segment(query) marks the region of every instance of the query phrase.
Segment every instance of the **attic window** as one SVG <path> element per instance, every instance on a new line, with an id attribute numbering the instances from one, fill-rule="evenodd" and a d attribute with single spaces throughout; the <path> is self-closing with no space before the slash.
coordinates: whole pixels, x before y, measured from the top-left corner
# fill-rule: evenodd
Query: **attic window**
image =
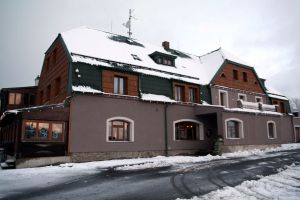
<path id="1" fill-rule="evenodd" d="M 155 52 L 149 55 L 154 61 L 155 62 L 158 64 L 170 66 L 175 66 L 175 60 L 177 57 L 172 55 L 166 54 L 159 52 Z"/>
<path id="2" fill-rule="evenodd" d="M 143 61 L 135 54 L 131 54 L 131 56 L 132 56 L 134 60 L 136 60 Z"/>
<path id="3" fill-rule="evenodd" d="M 222 73 L 221 76 L 223 78 L 225 78 L 226 77 L 224 73 Z"/>

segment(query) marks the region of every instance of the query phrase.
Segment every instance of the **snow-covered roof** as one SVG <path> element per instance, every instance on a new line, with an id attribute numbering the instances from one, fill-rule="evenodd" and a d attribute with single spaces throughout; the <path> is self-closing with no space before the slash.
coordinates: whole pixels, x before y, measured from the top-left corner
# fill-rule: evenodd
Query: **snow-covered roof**
<path id="1" fill-rule="evenodd" d="M 202 75 L 203 66 L 198 57 L 193 55 L 174 50 L 170 51 L 165 50 L 162 46 L 157 46 L 134 39 L 130 39 L 126 37 L 84 27 L 80 27 L 61 33 L 61 35 L 71 56 L 73 62 L 83 62 L 94 65 L 111 66 L 103 61 L 112 61 L 117 63 L 121 63 L 133 66 L 133 70 L 141 73 L 158 76 L 166 78 L 172 78 L 198 84 L 208 83 L 203 79 Z M 175 62 L 175 66 L 168 66 L 155 63 L 154 60 L 149 56 L 155 52 L 159 52 L 165 55 L 176 56 Z M 135 59 L 134 57 L 138 57 L 140 59 Z"/>
<path id="2" fill-rule="evenodd" d="M 199 57 L 203 66 L 202 77 L 203 81 L 205 79 L 208 84 L 213 78 L 223 63 L 224 63 L 225 59 L 233 62 L 241 64 L 247 66 L 251 67 L 252 65 L 239 58 L 223 48 L 220 48 L 218 49 L 206 54 Z"/>
<path id="3" fill-rule="evenodd" d="M 267 95 L 271 98 L 282 100 L 287 101 L 289 100 L 287 97 L 280 92 L 275 89 L 271 87 L 267 86 L 266 89 Z"/>

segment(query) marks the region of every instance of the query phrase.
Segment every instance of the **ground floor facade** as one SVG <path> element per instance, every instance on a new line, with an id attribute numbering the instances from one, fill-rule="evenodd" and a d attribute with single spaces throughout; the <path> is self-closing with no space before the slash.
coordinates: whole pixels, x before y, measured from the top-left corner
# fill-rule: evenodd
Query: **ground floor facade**
<path id="1" fill-rule="evenodd" d="M 59 157 L 55 162 L 60 162 L 62 157 L 71 162 L 79 162 L 120 158 L 148 157 L 160 155 L 202 155 L 214 152 L 216 138 L 222 138 L 222 151 L 230 152 L 252 148 L 264 148 L 277 146 L 286 143 L 292 143 L 297 141 L 297 127 L 300 127 L 300 120 L 287 115 L 272 113 L 247 112 L 225 109 L 220 106 L 215 106 L 195 104 L 182 104 L 166 102 L 158 102 L 142 101 L 136 98 L 104 95 L 80 94 L 74 94 L 65 105 L 55 106 L 50 105 L 45 108 L 36 108 L 28 110 L 22 110 L 17 113 L 10 113 L 1 120 L 0 148 L 5 148 L 7 153 L 26 163 L 26 158 L 41 157 Z"/>

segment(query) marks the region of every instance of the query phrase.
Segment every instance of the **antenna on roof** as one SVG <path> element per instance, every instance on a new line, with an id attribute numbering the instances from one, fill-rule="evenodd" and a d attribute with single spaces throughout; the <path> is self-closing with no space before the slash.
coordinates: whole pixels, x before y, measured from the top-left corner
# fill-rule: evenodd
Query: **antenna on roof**
<path id="1" fill-rule="evenodd" d="M 122 24 L 124 26 L 127 28 L 128 28 L 128 32 L 127 32 L 130 39 L 131 39 L 132 32 L 131 27 L 131 21 L 132 17 L 133 19 L 137 19 L 133 16 L 132 15 L 132 14 L 134 10 L 135 9 L 129 9 L 129 18 L 127 22 Z"/>

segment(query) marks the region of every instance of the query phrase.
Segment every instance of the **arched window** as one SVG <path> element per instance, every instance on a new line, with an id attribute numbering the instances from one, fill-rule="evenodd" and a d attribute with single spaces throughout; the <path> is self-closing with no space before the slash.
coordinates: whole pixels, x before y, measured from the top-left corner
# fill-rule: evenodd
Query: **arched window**
<path id="1" fill-rule="evenodd" d="M 110 142 L 123 142 L 134 141 L 134 121 L 128 118 L 122 117 L 115 117 L 107 120 L 107 141 Z"/>
<path id="2" fill-rule="evenodd" d="M 240 120 L 235 118 L 232 118 L 225 120 L 226 136 L 227 139 L 239 139 L 244 137 L 243 126 L 243 121 Z"/>
<path id="3" fill-rule="evenodd" d="M 184 120 L 179 120 L 174 122 L 174 139 L 177 140 L 204 140 L 204 134 L 203 127 L 202 123 L 199 122 L 195 120 L 191 120 L 188 119 Z"/>
<path id="4" fill-rule="evenodd" d="M 273 121 L 269 121 L 267 122 L 267 126 L 268 138 L 271 139 L 275 139 L 277 137 L 276 132 L 276 123 Z"/>

